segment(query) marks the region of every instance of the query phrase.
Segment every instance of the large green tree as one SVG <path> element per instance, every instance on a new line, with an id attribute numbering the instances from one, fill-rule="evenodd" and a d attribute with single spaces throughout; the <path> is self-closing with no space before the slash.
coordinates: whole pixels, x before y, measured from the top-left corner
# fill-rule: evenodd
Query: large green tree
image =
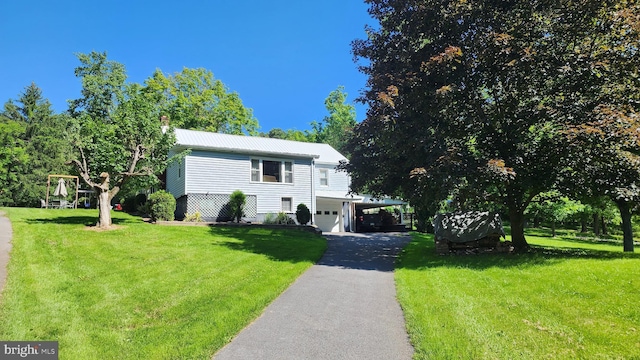
<path id="1" fill-rule="evenodd" d="M 602 103 L 610 103 L 609 90 L 627 76 L 637 79 L 636 56 L 628 56 L 638 48 L 633 36 L 615 36 L 611 35 L 622 12 L 631 12 L 630 19 L 637 15 L 637 9 L 625 1 L 517 1 L 369 0 L 371 15 L 380 22 L 379 28 L 368 28 L 368 39 L 353 42 L 355 56 L 368 61 L 361 68 L 369 77 L 363 98 L 369 106 L 366 120 L 356 128 L 348 147 L 352 155 L 350 163 L 342 166 L 352 174 L 354 190 L 366 189 L 372 192 L 400 195 L 420 204 L 437 203 L 459 187 L 483 200 L 493 200 L 508 209 L 514 245 L 521 250 L 528 247 L 524 234 L 524 211 L 536 195 L 553 188 L 566 167 L 570 167 L 574 158 L 567 145 L 566 129 L 587 122 Z M 625 27 L 626 34 L 637 32 L 637 28 Z M 424 205 L 433 212 L 434 205 Z"/>
<path id="2" fill-rule="evenodd" d="M 108 228 L 111 224 L 110 201 L 131 178 L 138 176 L 154 177 L 166 168 L 168 152 L 175 141 L 175 137 L 170 129 L 164 133 L 161 128 L 160 113 L 152 91 L 134 83 L 127 84 L 125 69 L 122 64 L 108 59 L 106 53 L 92 52 L 78 55 L 80 64 L 74 72 L 82 81 L 82 98 L 70 102 L 69 112 L 73 117 L 73 125 L 69 131 L 74 153 L 70 162 L 74 164 L 81 177 L 95 192 L 99 200 L 99 218 L 96 226 Z"/>
<path id="3" fill-rule="evenodd" d="M 350 136 L 356 123 L 356 115 L 355 108 L 353 104 L 346 103 L 347 94 L 343 86 L 339 86 L 336 90 L 332 91 L 325 100 L 325 107 L 330 115 L 324 117 L 321 122 L 311 122 L 312 130 L 308 137 L 311 142 L 325 143 L 330 145 L 337 150 L 345 154 L 347 150 L 345 146 L 347 140 Z"/>
<path id="4" fill-rule="evenodd" d="M 315 139 L 315 135 L 313 135 L 307 130 L 303 131 L 292 129 L 284 130 L 280 128 L 274 128 L 265 133 L 261 132 L 258 136 L 278 139 L 280 139 L 303 142 L 310 142 Z"/>
<path id="5" fill-rule="evenodd" d="M 237 134 L 257 135 L 258 122 L 254 116 L 252 109 L 244 106 L 237 92 L 231 92 L 221 80 L 215 79 L 211 71 L 201 68 L 194 69 L 185 68 L 180 72 L 167 76 L 158 69 L 145 83 L 148 91 L 153 92 L 157 97 L 161 115 L 166 116 L 173 126 L 180 128 Z"/>
<path id="6" fill-rule="evenodd" d="M 69 145 L 65 138 L 65 132 L 68 125 L 68 117 L 54 113 L 48 100 L 43 97 L 40 88 L 35 84 L 28 85 L 15 101 L 11 100 L 5 103 L 4 109 L 0 114 L 0 122 L 2 126 L 0 133 L 2 138 L 0 158 L 4 159 L 6 166 L 2 166 L 2 183 L 3 203 L 7 205 L 20 206 L 37 206 L 39 199 L 45 198 L 47 174 L 64 174 L 70 171 L 69 167 L 64 164 L 70 149 Z"/>
<path id="7" fill-rule="evenodd" d="M 18 205 L 15 198 L 21 183 L 19 175 L 25 173 L 28 166 L 28 156 L 26 152 L 23 138 L 25 133 L 25 127 L 21 123 L 8 119 L 0 114 L 0 206 L 13 206 Z"/>

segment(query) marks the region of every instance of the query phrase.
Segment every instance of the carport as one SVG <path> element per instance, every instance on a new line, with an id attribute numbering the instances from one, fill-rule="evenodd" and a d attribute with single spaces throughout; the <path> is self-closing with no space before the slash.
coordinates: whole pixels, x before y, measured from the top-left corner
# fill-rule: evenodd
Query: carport
<path id="1" fill-rule="evenodd" d="M 353 213 L 355 216 L 352 222 L 355 225 L 353 231 L 358 232 L 388 231 L 389 229 L 383 228 L 380 219 L 376 216 L 368 214 L 374 209 L 381 209 L 390 206 L 406 205 L 408 203 L 401 200 L 388 198 L 383 198 L 381 199 L 375 198 L 369 195 L 364 195 L 361 201 L 354 203 L 354 209 Z M 400 217 L 402 220 L 402 211 L 400 208 Z M 395 228 L 401 228 L 400 224 Z"/>

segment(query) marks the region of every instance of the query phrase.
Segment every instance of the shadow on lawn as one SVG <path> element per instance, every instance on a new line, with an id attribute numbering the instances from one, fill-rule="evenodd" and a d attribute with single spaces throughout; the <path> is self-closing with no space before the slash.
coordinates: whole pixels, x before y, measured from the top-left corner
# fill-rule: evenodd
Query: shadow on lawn
<path id="1" fill-rule="evenodd" d="M 604 238 L 584 237 L 561 236 L 554 238 L 549 236 L 549 239 L 553 239 L 560 240 L 567 242 L 575 243 L 579 244 L 600 245 L 609 245 L 621 249 L 623 246 L 623 241 L 619 239 Z M 634 240 L 635 246 L 640 246 L 640 241 Z"/>
<path id="2" fill-rule="evenodd" d="M 504 254 L 455 255 L 436 255 L 435 246 L 431 238 L 422 237 L 419 241 L 411 243 L 405 250 L 402 261 L 397 264 L 397 268 L 414 269 L 423 269 L 437 267 L 480 269 L 486 269 L 494 267 L 504 268 L 549 265 L 572 259 L 588 259 L 605 260 L 628 259 L 640 259 L 640 254 L 586 249 L 532 246 L 530 250 L 524 253 Z M 584 242 L 591 244 L 593 242 L 586 241 Z"/>
<path id="3" fill-rule="evenodd" d="M 322 255 L 326 247 L 326 242 L 319 237 L 306 231 L 284 230 L 244 227 L 210 227 L 210 233 L 215 236 L 220 236 L 229 239 L 229 241 L 218 241 L 213 244 L 217 245 L 221 245 L 234 250 L 249 252 L 256 254 L 264 255 L 273 260 L 278 261 L 283 261 L 295 263 L 300 262 L 310 262 L 315 263 Z"/>
<path id="4" fill-rule="evenodd" d="M 26 219 L 25 222 L 29 224 L 52 224 L 75 225 L 80 225 L 93 226 L 97 223 L 98 217 L 96 216 L 57 216 L 59 217 L 45 218 L 40 218 Z M 112 223 L 115 225 L 120 225 L 127 224 L 138 223 L 142 222 L 142 219 L 134 218 L 124 218 L 112 217 Z"/>

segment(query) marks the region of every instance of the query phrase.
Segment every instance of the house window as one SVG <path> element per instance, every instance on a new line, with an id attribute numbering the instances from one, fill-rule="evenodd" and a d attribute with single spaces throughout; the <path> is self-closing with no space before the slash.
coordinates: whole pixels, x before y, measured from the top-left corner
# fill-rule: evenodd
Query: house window
<path id="1" fill-rule="evenodd" d="M 292 162 L 289 162 L 285 161 L 284 164 L 284 174 L 285 174 L 284 178 L 284 182 L 287 183 L 293 183 L 293 171 Z"/>
<path id="2" fill-rule="evenodd" d="M 316 213 L 316 215 L 322 215 L 322 211 L 321 210 L 317 210 Z"/>
<path id="3" fill-rule="evenodd" d="M 325 169 L 321 169 L 319 175 L 320 173 L 320 185 L 323 186 L 328 186 L 328 170 Z"/>
<path id="4" fill-rule="evenodd" d="M 292 198 L 288 197 L 284 197 L 281 199 L 282 203 L 282 211 L 285 212 L 291 213 L 292 211 Z"/>
<path id="5" fill-rule="evenodd" d="M 256 159 L 252 159 L 251 162 L 251 181 L 254 182 L 259 182 L 260 180 L 260 160 Z"/>
<path id="6" fill-rule="evenodd" d="M 275 161 L 263 160 L 263 176 L 262 178 L 263 182 L 281 182 L 281 177 L 280 172 L 281 162 Z"/>
<path id="7" fill-rule="evenodd" d="M 269 160 L 251 159 L 251 182 L 258 182 L 281 183 L 286 183 L 293 184 L 293 162 L 289 161 L 279 161 Z"/>

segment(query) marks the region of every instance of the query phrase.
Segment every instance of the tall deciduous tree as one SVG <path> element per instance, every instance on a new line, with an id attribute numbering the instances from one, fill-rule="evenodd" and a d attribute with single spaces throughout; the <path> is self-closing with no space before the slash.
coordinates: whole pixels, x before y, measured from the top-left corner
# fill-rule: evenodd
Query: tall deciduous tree
<path id="1" fill-rule="evenodd" d="M 194 69 L 184 68 L 182 72 L 167 76 L 158 70 L 145 82 L 148 90 L 156 94 L 161 110 L 161 114 L 168 117 L 173 126 L 181 128 L 241 135 L 242 134 L 257 135 L 258 123 L 251 109 L 244 106 L 237 92 L 231 92 L 221 80 L 215 79 L 211 71 L 201 68 Z"/>
<path id="2" fill-rule="evenodd" d="M 348 146 L 352 155 L 351 162 L 342 167 L 351 172 L 355 190 L 362 188 L 388 194 L 395 192 L 419 203 L 436 202 L 458 187 L 475 190 L 476 196 L 498 202 L 508 208 L 514 245 L 520 249 L 528 247 L 524 234 L 524 211 L 536 195 L 553 187 L 564 169 L 572 163 L 573 155 L 568 151 L 566 129 L 587 122 L 600 105 L 611 103 L 610 92 L 627 77 L 637 80 L 637 41 L 634 27 L 618 28 L 615 23 L 625 11 L 632 13 L 626 18 L 637 18 L 638 12 L 634 2 L 620 1 L 509 1 L 369 0 L 371 15 L 381 23 L 378 29 L 368 29 L 368 39 L 355 41 L 353 45 L 354 55 L 369 61 L 360 68 L 369 78 L 363 98 L 369 106 L 366 120 L 357 127 Z M 625 36 L 612 35 L 613 31 L 623 31 Z"/>
<path id="3" fill-rule="evenodd" d="M 325 106 L 329 114 L 319 123 L 315 121 L 311 123 L 312 129 L 310 140 L 320 143 L 325 143 L 346 154 L 347 150 L 345 146 L 347 140 L 351 134 L 356 123 L 356 115 L 355 108 L 353 104 L 346 103 L 347 94 L 344 90 L 344 86 L 339 86 L 336 90 L 332 91 L 325 100 Z"/>
<path id="4" fill-rule="evenodd" d="M 79 54 L 80 65 L 75 72 L 82 82 L 82 98 L 70 102 L 70 112 L 73 116 L 73 126 L 70 131 L 74 154 L 71 161 L 76 167 L 83 180 L 95 191 L 99 201 L 99 219 L 96 226 L 108 228 L 111 224 L 110 201 L 129 180 L 136 176 L 148 176 L 153 177 L 165 168 L 169 149 L 176 140 L 172 131 L 162 132 L 159 110 L 148 90 L 137 84 L 126 84 L 125 67 L 121 64 L 107 59 L 106 53 L 93 52 L 89 54 Z"/>

